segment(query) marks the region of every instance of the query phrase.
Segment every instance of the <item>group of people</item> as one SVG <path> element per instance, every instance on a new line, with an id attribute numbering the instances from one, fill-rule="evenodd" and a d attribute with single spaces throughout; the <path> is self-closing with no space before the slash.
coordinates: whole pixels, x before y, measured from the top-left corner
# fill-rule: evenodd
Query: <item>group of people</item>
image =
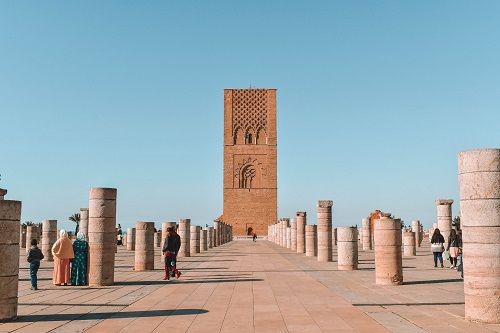
<path id="1" fill-rule="evenodd" d="M 59 234 L 60 236 L 53 246 L 51 250 L 54 257 L 53 285 L 69 285 L 78 286 L 87 284 L 87 272 L 88 244 L 85 238 L 85 234 L 81 232 L 77 232 L 77 239 L 73 242 L 68 238 L 68 234 L 66 230 L 62 229 Z M 38 247 L 36 239 L 32 239 L 30 249 L 27 256 L 27 260 L 30 264 L 30 270 L 31 290 L 37 290 L 37 273 L 40 266 L 40 261 L 45 258 L 42 252 Z"/>
<path id="2" fill-rule="evenodd" d="M 438 228 L 436 228 L 431 238 L 431 250 L 434 256 L 434 267 L 437 267 L 438 258 L 440 262 L 441 268 L 444 268 L 443 257 L 443 253 L 445 250 L 448 251 L 451 265 L 449 269 L 457 269 L 458 259 L 461 255 L 462 247 L 462 242 L 461 237 L 457 234 L 456 230 L 452 229 L 449 236 L 446 249 L 444 246 L 445 240 L 443 236 Z"/>
<path id="3" fill-rule="evenodd" d="M 70 284 L 74 286 L 87 285 L 87 274 L 88 252 L 89 248 L 84 233 L 78 231 L 76 240 L 74 242 L 69 238 L 66 230 L 62 229 L 60 232 L 60 236 L 51 249 L 54 259 L 53 285 L 68 285 Z M 172 277 L 180 278 L 181 273 L 176 267 L 176 260 L 181 244 L 181 240 L 174 227 L 169 227 L 167 231 L 162 251 L 165 258 L 165 276 L 162 280 L 168 280 Z M 36 239 L 32 239 L 30 249 L 27 255 L 27 260 L 30 264 L 30 270 L 31 290 L 37 290 L 37 273 L 40 266 L 40 261 L 44 259 L 42 251 L 38 248 Z"/>

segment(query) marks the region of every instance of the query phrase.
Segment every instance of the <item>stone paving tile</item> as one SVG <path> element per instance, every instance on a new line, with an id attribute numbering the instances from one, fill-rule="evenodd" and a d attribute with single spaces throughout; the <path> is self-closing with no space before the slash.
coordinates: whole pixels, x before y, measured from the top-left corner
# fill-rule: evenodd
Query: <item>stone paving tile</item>
<path id="1" fill-rule="evenodd" d="M 159 247 L 155 249 L 155 270 L 140 272 L 133 271 L 134 254 L 119 246 L 116 260 L 114 285 L 100 288 L 57 286 L 51 284 L 53 265 L 49 262 L 43 262 L 39 274 L 39 291 L 29 291 L 29 272 L 23 248 L 20 255 L 19 320 L 0 324 L 0 332 L 123 332 L 302 332 L 500 332 L 500 325 L 487 325 L 470 322 L 464 319 L 463 281 L 455 270 L 435 268 L 425 239 L 423 246 L 417 249 L 417 257 L 404 258 L 404 286 L 375 286 L 374 251 L 360 251 L 360 269 L 355 271 L 338 271 L 336 261 L 327 263 L 318 262 L 316 257 L 306 257 L 266 241 L 257 242 L 245 241 L 232 242 L 188 258 L 180 258 L 179 266 L 183 273 L 180 280 L 162 281 L 163 273 Z"/>

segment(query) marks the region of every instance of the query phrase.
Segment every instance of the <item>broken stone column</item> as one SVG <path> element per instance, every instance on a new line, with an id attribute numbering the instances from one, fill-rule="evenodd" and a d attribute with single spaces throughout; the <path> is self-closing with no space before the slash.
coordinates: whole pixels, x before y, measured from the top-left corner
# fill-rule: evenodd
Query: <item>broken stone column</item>
<path id="1" fill-rule="evenodd" d="M 422 240 L 420 229 L 420 221 L 416 220 L 414 221 L 412 221 L 412 232 L 416 233 L 415 234 L 415 245 L 419 248 Z"/>
<path id="2" fill-rule="evenodd" d="M 317 226 L 315 225 L 306 225 L 305 228 L 305 255 L 308 257 L 313 256 L 317 256 Z"/>
<path id="3" fill-rule="evenodd" d="M 416 256 L 416 240 L 415 233 L 413 232 L 403 232 L 403 254 L 405 257 Z"/>
<path id="4" fill-rule="evenodd" d="M 435 201 L 437 206 L 438 214 L 438 227 L 440 231 L 441 235 L 443 235 L 445 242 L 445 249 L 448 243 L 448 238 L 450 234 L 452 227 L 452 203 L 455 202 L 451 199 L 440 199 Z"/>
<path id="5" fill-rule="evenodd" d="M 28 253 L 30 249 L 30 246 L 32 239 L 37 239 L 38 242 L 38 227 L 36 226 L 27 226 L 26 233 L 26 253 Z"/>
<path id="6" fill-rule="evenodd" d="M 127 250 L 130 251 L 135 251 L 135 240 L 136 228 L 128 228 L 127 231 Z"/>
<path id="7" fill-rule="evenodd" d="M 317 219 L 318 223 L 317 228 L 317 233 L 318 237 L 317 244 L 318 250 L 317 254 L 318 258 L 318 261 L 325 262 L 332 261 L 332 211 L 333 201 L 327 200 L 321 200 L 317 202 Z"/>
<path id="8" fill-rule="evenodd" d="M 358 233 L 356 227 L 337 227 L 337 245 L 338 267 L 339 270 L 358 270 Z"/>
<path id="9" fill-rule="evenodd" d="M 81 208 L 80 210 L 80 214 L 79 231 L 85 234 L 86 239 L 88 239 L 88 230 L 89 212 L 89 208 Z"/>
<path id="10" fill-rule="evenodd" d="M 337 246 L 337 228 L 333 228 L 332 231 L 332 245 Z"/>
<path id="11" fill-rule="evenodd" d="M 286 230 L 286 248 L 289 249 L 291 248 L 291 227 L 287 227 Z"/>
<path id="12" fill-rule="evenodd" d="M 213 245 L 215 247 L 220 246 L 220 222 L 218 221 L 214 221 L 214 237 L 215 241 Z"/>
<path id="13" fill-rule="evenodd" d="M 21 248 L 25 248 L 26 246 L 26 229 L 21 223 L 20 226 L 20 246 Z"/>
<path id="14" fill-rule="evenodd" d="M 42 234 L 41 249 L 44 256 L 44 261 L 53 261 L 52 247 L 57 240 L 57 220 L 42 220 Z"/>
<path id="15" fill-rule="evenodd" d="M 135 271 L 154 270 L 154 253 L 155 241 L 154 222 L 136 222 L 135 247 Z"/>
<path id="16" fill-rule="evenodd" d="M 117 189 L 113 188 L 90 188 L 89 205 L 88 239 L 89 247 L 89 286 L 106 286 L 113 285 L 114 281 L 114 269 L 116 245 L 116 207 Z"/>
<path id="17" fill-rule="evenodd" d="M 201 230 L 200 247 L 200 252 L 204 252 L 208 250 L 208 231 L 206 230 Z"/>
<path id="18" fill-rule="evenodd" d="M 461 221 L 463 242 L 464 272 L 465 317 L 470 320 L 491 324 L 500 324 L 500 149 L 479 149 L 477 150 L 463 151 L 458 154 L 458 163 Z"/>
<path id="19" fill-rule="evenodd" d="M 291 229 L 291 248 L 290 246 L 291 251 L 296 252 L 297 252 L 297 220 L 296 218 L 292 218 L 290 219 Z"/>
<path id="20" fill-rule="evenodd" d="M 372 249 L 372 225 L 369 218 L 365 218 L 361 220 L 361 222 L 363 226 L 363 236 L 362 240 L 363 246 L 363 250 L 367 251 Z"/>
<path id="21" fill-rule="evenodd" d="M 208 248 L 213 248 L 214 237 L 213 236 L 214 232 L 212 231 L 214 231 L 213 227 L 208 227 L 208 236 L 207 234 L 208 240 L 207 238 L 208 244 Z"/>
<path id="22" fill-rule="evenodd" d="M 20 227 L 19 229 L 21 214 L 21 201 L 3 200 L 8 190 L 0 189 L 0 252 L 1 256 L 0 265 L 0 322 L 14 320 L 17 318 L 18 298 L 19 270 L 19 255 Z"/>
<path id="23" fill-rule="evenodd" d="M 181 239 L 181 245 L 179 251 L 180 252 L 176 255 L 179 257 L 190 257 L 190 219 L 180 219 L 179 222 L 179 228 L 178 233 Z"/>
<path id="24" fill-rule="evenodd" d="M 374 219 L 374 226 L 375 248 L 375 268 L 376 284 L 383 285 L 398 285 L 403 284 L 402 253 L 401 249 L 402 243 L 402 232 L 400 219 L 393 219 L 389 218 L 390 214 L 387 213 L 382 215 L 380 219 Z"/>
<path id="25" fill-rule="evenodd" d="M 198 226 L 190 226 L 190 252 L 191 254 L 200 253 L 200 227 Z"/>
<path id="26" fill-rule="evenodd" d="M 154 233 L 154 246 L 157 247 L 162 247 L 162 230 L 158 230 L 158 231 Z"/>

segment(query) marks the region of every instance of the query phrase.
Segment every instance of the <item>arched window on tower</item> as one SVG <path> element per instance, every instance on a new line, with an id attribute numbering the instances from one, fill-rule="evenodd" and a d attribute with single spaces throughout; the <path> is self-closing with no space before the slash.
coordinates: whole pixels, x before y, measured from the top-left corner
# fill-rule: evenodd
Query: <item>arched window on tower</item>
<path id="1" fill-rule="evenodd" d="M 249 165 L 242 169 L 240 180 L 240 188 L 248 188 L 248 189 L 252 188 L 252 185 L 253 181 L 257 174 L 256 170 L 253 165 Z"/>
<path id="2" fill-rule="evenodd" d="M 247 136 L 247 144 L 250 144 L 254 143 L 252 141 L 253 138 L 251 133 L 250 132 Z"/>

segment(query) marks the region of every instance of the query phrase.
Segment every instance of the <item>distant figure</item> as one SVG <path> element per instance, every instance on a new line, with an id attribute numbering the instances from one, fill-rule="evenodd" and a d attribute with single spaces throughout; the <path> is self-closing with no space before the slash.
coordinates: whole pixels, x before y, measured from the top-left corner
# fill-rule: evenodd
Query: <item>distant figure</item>
<path id="1" fill-rule="evenodd" d="M 257 234 L 255 232 L 253 235 L 253 242 L 256 242 L 257 238 Z"/>
<path id="2" fill-rule="evenodd" d="M 181 239 L 177 232 L 176 231 L 176 227 L 171 227 L 171 231 L 170 233 L 176 240 L 177 247 L 173 256 L 171 266 L 172 264 L 172 267 L 176 268 L 176 264 L 177 260 L 176 260 L 178 253 L 180 249 L 181 243 Z M 171 277 L 175 277 L 175 273 L 173 270 L 171 273 Z"/>
<path id="3" fill-rule="evenodd" d="M 180 236 L 178 239 L 174 234 L 174 233 L 178 236 L 173 229 L 173 228 L 169 227 L 171 228 L 167 228 L 167 236 L 165 237 L 165 241 L 163 246 L 162 251 L 165 257 L 165 276 L 163 280 L 170 280 L 170 270 L 178 279 L 182 273 L 176 269 L 172 263 L 172 259 L 175 257 L 180 247 Z"/>
<path id="4" fill-rule="evenodd" d="M 440 229 L 436 228 L 431 239 L 431 251 L 433 252 L 434 258 L 434 267 L 437 267 L 437 261 L 438 257 L 441 264 L 441 268 L 444 268 L 443 261 L 442 253 L 444 250 L 444 238 L 440 233 Z"/>
<path id="5" fill-rule="evenodd" d="M 118 224 L 117 233 L 117 235 L 122 235 L 122 229 L 120 224 Z"/>
<path id="6" fill-rule="evenodd" d="M 60 237 L 55 243 L 52 248 L 52 252 L 54 256 L 54 265 L 53 284 L 58 285 L 68 285 L 70 282 L 70 259 L 74 259 L 74 253 L 73 249 L 72 242 L 68 237 L 67 231 L 61 228 L 60 233 Z"/>
<path id="7" fill-rule="evenodd" d="M 450 254 L 450 260 L 451 264 L 450 269 L 456 269 L 457 267 L 457 259 L 459 255 L 459 248 L 462 247 L 462 241 L 460 237 L 456 232 L 456 230 L 452 229 L 448 238 L 447 252 L 448 250 Z"/>
<path id="8" fill-rule="evenodd" d="M 85 235 L 82 231 L 77 233 L 77 238 L 73 244 L 74 258 L 72 262 L 71 271 L 71 285 L 79 286 L 83 286 L 87 285 L 87 268 L 88 248 L 88 244 L 85 239 Z"/>
<path id="9" fill-rule="evenodd" d="M 27 255 L 27 260 L 30 264 L 30 277 L 32 288 L 31 286 L 30 290 L 37 290 L 37 273 L 40 266 L 40 261 L 45 258 L 42 252 L 37 246 L 37 240 L 32 238 L 31 242 L 31 246 L 29 251 Z"/>

